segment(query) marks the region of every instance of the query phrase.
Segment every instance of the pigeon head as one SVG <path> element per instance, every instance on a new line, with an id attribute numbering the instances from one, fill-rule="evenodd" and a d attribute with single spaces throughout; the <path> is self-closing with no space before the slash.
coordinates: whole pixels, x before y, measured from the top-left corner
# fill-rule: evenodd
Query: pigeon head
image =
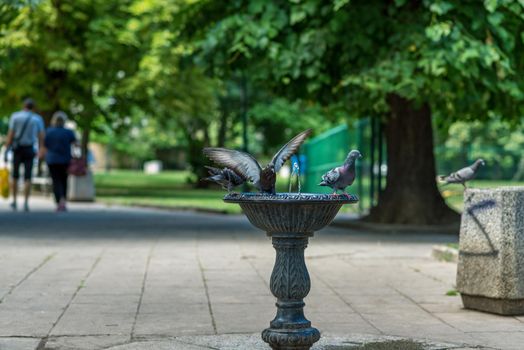
<path id="1" fill-rule="evenodd" d="M 347 160 L 351 160 L 360 159 L 362 158 L 362 154 L 357 150 L 353 150 L 351 151 L 350 151 L 347 157 Z"/>
<path id="2" fill-rule="evenodd" d="M 485 166 L 485 162 L 484 160 L 479 158 L 480 159 L 477 159 L 471 167 L 471 170 L 472 168 L 475 172 L 480 168 L 478 167 Z"/>

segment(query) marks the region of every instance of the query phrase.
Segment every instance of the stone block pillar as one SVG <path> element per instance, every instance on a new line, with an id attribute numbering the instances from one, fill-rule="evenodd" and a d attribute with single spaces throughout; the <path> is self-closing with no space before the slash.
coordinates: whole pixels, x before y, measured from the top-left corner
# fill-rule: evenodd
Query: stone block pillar
<path id="1" fill-rule="evenodd" d="M 465 308 L 474 309 L 504 315 L 524 315 L 524 187 L 502 187 L 494 189 L 467 189 L 464 195 L 464 209 L 461 222 L 459 256 L 457 276 L 457 288 L 461 295 Z"/>

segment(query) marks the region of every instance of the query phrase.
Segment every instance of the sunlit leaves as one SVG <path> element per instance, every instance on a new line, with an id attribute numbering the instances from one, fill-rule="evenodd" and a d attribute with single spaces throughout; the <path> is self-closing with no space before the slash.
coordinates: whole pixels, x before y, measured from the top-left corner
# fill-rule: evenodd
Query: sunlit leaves
<path id="1" fill-rule="evenodd" d="M 328 2 L 317 0 L 284 2 L 278 7 L 271 6 L 275 1 L 237 1 L 234 6 L 222 6 L 224 17 L 217 20 L 206 32 L 203 50 L 208 57 L 222 59 L 216 62 L 225 67 L 241 66 L 253 69 L 251 76 L 290 96 L 314 98 L 330 103 L 344 99 L 350 108 L 364 114 L 384 111 L 386 94 L 396 93 L 406 97 L 429 102 L 435 114 L 455 118 L 475 115 L 478 110 L 505 110 L 508 118 L 518 117 L 518 110 L 524 89 L 523 58 L 522 50 L 524 19 L 523 1 L 493 0 L 466 2 L 455 0 L 442 0 L 414 2 L 399 0 L 394 2 L 372 1 L 336 1 Z M 263 28 L 275 30 L 279 34 L 261 37 L 255 34 Z M 284 20 L 266 22 L 265 18 L 283 18 Z"/>
<path id="2" fill-rule="evenodd" d="M 490 12 L 494 12 L 497 8 L 498 2 L 498 0 L 484 0 L 484 5 L 486 9 Z"/>
<path id="3" fill-rule="evenodd" d="M 439 15 L 443 15 L 447 13 L 454 8 L 454 6 L 451 2 L 445 1 L 433 1 L 429 7 L 430 11 L 435 13 Z"/>
<path id="4" fill-rule="evenodd" d="M 437 42 L 446 37 L 449 36 L 452 30 L 453 24 L 451 21 L 447 21 L 443 22 L 439 22 L 432 25 L 426 28 L 425 32 L 426 32 L 427 37 L 433 41 Z"/>
<path id="5" fill-rule="evenodd" d="M 88 125 L 97 115 L 100 109 L 96 102 L 99 91 L 116 91 L 115 83 L 124 81 L 116 79 L 118 71 L 130 73 L 136 65 L 137 50 L 138 41 L 134 33 L 128 29 L 129 9 L 132 0 L 113 2 L 98 0 L 66 0 L 58 2 L 47 0 L 43 0 L 17 8 L 16 13 L 0 32 L 0 70 L 0 79 L 6 82 L 7 94 L 2 94 L 3 101 L 2 106 L 6 111 L 18 107 L 19 99 L 26 95 L 32 95 L 37 99 L 41 111 L 51 114 L 57 108 L 64 109 L 83 126 Z"/>
<path id="6" fill-rule="evenodd" d="M 333 2 L 334 10 L 337 11 L 344 7 L 345 6 L 351 1 L 349 0 L 334 0 Z"/>

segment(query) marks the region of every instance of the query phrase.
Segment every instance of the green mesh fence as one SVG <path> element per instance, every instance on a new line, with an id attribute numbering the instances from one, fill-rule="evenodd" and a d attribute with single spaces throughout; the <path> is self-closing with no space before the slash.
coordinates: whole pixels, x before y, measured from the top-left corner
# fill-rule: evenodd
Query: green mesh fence
<path id="1" fill-rule="evenodd" d="M 370 208 L 371 202 L 370 184 L 372 170 L 371 167 L 370 148 L 371 130 L 369 118 L 364 118 L 334 128 L 312 139 L 303 146 L 304 161 L 302 165 L 303 182 L 302 191 L 312 193 L 332 193 L 332 188 L 318 186 L 324 173 L 333 168 L 342 164 L 350 150 L 357 149 L 363 154 L 363 158 L 357 162 L 357 178 L 354 184 L 347 189 L 348 192 L 359 196 L 360 200 L 358 205 L 345 206 L 344 211 L 362 213 Z M 375 173 L 379 171 L 378 163 L 376 165 Z"/>
<path id="2" fill-rule="evenodd" d="M 305 163 L 305 178 L 303 188 L 304 192 L 315 193 L 331 193 L 331 188 L 318 186 L 322 176 L 327 171 L 341 164 L 347 155 L 349 144 L 349 134 L 347 125 L 341 125 L 322 134 L 312 139 L 304 145 Z"/>

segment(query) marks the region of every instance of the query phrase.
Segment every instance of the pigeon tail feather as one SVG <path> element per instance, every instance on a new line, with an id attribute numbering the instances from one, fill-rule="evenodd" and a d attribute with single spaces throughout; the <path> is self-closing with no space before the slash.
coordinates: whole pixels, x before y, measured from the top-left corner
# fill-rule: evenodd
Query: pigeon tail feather
<path id="1" fill-rule="evenodd" d="M 217 175 L 209 176 L 211 177 L 204 178 L 204 180 L 211 181 L 216 181 L 223 180 L 223 176 L 222 176 L 218 174 Z"/>
<path id="2" fill-rule="evenodd" d="M 221 173 L 221 169 L 218 168 L 205 165 L 204 167 L 207 169 L 208 169 L 209 174 L 212 175 L 216 175 Z"/>

